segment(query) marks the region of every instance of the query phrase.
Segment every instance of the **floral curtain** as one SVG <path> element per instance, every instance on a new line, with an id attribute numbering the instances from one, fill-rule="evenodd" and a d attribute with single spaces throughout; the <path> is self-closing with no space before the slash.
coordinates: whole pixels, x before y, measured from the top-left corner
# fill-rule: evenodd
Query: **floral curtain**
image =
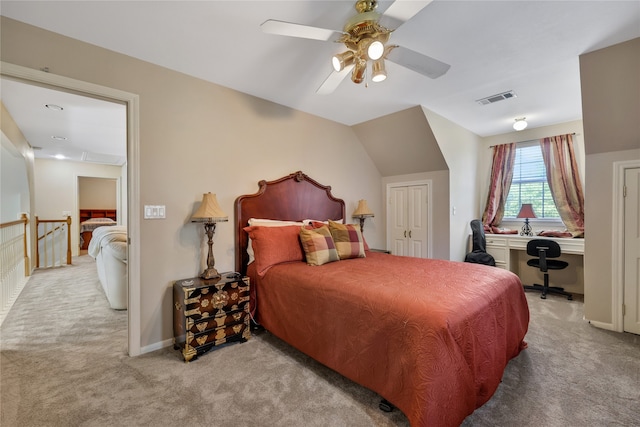
<path id="1" fill-rule="evenodd" d="M 575 237 L 584 237 L 584 197 L 573 146 L 573 138 L 570 134 L 541 139 L 540 143 L 546 170 L 548 184 L 557 209 L 568 231 Z"/>
<path id="2" fill-rule="evenodd" d="M 516 150 L 516 143 L 507 144 L 497 145 L 493 147 L 493 161 L 491 175 L 490 187 L 485 210 L 482 217 L 482 223 L 486 226 L 498 227 L 504 215 L 504 208 L 512 180 L 513 174 Z"/>

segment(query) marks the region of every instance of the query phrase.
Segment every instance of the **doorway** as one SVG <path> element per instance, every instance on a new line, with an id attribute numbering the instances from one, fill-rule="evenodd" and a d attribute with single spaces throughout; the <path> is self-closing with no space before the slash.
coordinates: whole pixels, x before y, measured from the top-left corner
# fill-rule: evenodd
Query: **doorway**
<path id="1" fill-rule="evenodd" d="M 136 356 L 141 354 L 140 338 L 141 334 L 140 327 L 140 218 L 141 212 L 139 198 L 139 96 L 134 94 L 33 69 L 4 62 L 0 62 L 0 73 L 3 77 L 7 77 L 38 85 L 44 85 L 63 90 L 123 103 L 127 106 L 127 165 L 126 170 L 127 182 L 126 186 L 127 190 L 127 219 L 129 244 L 128 259 L 128 322 L 128 352 L 130 356 Z"/>
<path id="2" fill-rule="evenodd" d="M 430 180 L 405 183 L 387 184 L 387 235 L 388 247 L 393 255 L 408 256 L 423 258 L 429 258 L 432 252 L 431 247 L 431 190 L 432 184 Z"/>
<path id="3" fill-rule="evenodd" d="M 97 211 L 101 216 L 110 218 L 120 225 L 126 224 L 122 219 L 120 205 L 121 198 L 120 191 L 120 179 L 89 176 L 78 176 L 77 183 L 77 198 L 78 214 L 80 230 L 80 250 L 79 255 L 86 255 L 92 230 L 83 231 L 83 219 L 87 219 L 94 218 Z M 107 213 L 115 213 L 115 218 Z"/>
<path id="4" fill-rule="evenodd" d="M 640 190 L 640 168 L 627 168 L 625 172 L 624 191 L 624 267 L 623 280 L 624 284 L 623 315 L 623 331 L 640 335 L 640 280 L 638 268 L 640 264 L 640 235 L 639 212 Z"/>
<path id="5" fill-rule="evenodd" d="M 638 269 L 640 262 L 640 221 L 639 217 L 640 191 L 640 161 L 636 160 L 614 162 L 614 172 L 613 237 L 612 266 L 613 270 L 612 285 L 612 310 L 613 330 L 621 332 L 629 332 L 640 335 L 640 279 Z"/>

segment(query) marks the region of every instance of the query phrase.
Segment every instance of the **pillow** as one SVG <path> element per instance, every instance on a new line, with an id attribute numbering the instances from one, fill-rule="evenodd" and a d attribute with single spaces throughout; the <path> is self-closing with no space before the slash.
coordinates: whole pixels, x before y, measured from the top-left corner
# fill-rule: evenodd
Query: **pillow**
<path id="1" fill-rule="evenodd" d="M 251 218 L 247 221 L 249 226 L 259 226 L 276 227 L 292 225 L 304 225 L 300 222 L 275 220 L 255 218 Z M 251 264 L 255 259 L 251 238 L 249 237 L 247 248 L 247 252 L 249 257 L 248 264 Z"/>
<path id="2" fill-rule="evenodd" d="M 304 261 L 304 254 L 300 243 L 299 236 L 300 226 L 294 225 L 276 227 L 262 226 L 250 226 L 244 228 L 251 239 L 255 255 L 256 271 L 261 278 L 271 266 L 285 262 L 300 261 Z"/>
<path id="3" fill-rule="evenodd" d="M 308 225 L 314 223 L 321 223 L 327 225 L 328 225 L 328 220 L 320 220 L 310 219 L 306 219 L 302 221 L 306 225 Z M 334 222 L 343 223 L 344 223 L 344 220 L 342 219 L 340 219 Z"/>
<path id="4" fill-rule="evenodd" d="M 340 259 L 337 251 L 330 231 L 328 227 L 325 225 L 318 228 L 309 229 L 305 227 L 301 227 L 300 232 L 300 240 L 306 256 L 306 261 L 308 265 L 317 266 L 336 261 Z"/>
<path id="5" fill-rule="evenodd" d="M 329 228 L 337 250 L 339 255 L 340 259 L 344 259 L 365 257 L 365 252 L 362 234 L 358 225 L 354 224 L 340 224 L 333 221 L 329 220 Z"/>

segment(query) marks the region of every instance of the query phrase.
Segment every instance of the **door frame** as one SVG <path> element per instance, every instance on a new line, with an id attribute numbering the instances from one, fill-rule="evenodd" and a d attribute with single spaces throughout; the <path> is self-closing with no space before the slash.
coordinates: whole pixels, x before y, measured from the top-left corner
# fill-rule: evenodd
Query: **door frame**
<path id="1" fill-rule="evenodd" d="M 431 179 L 422 179 L 424 180 L 409 181 L 386 183 L 385 196 L 386 206 L 385 210 L 386 216 L 386 234 L 387 250 L 390 250 L 389 245 L 391 240 L 390 221 L 391 221 L 390 206 L 391 202 L 390 197 L 390 189 L 397 187 L 405 187 L 412 186 L 427 185 L 427 230 L 428 234 L 427 239 L 427 258 L 431 257 L 433 252 L 432 247 L 432 237 L 433 231 L 432 222 L 433 218 L 432 207 L 432 189 L 433 183 Z"/>
<path id="2" fill-rule="evenodd" d="M 141 335 L 140 318 L 141 313 L 140 294 L 140 200 L 139 196 L 140 190 L 139 164 L 140 160 L 139 147 L 139 95 L 107 87 L 5 62 L 0 62 L 0 75 L 21 80 L 29 83 L 42 84 L 91 96 L 95 96 L 124 103 L 127 107 L 127 217 L 129 246 L 128 255 L 128 343 L 128 352 L 130 356 L 136 356 L 141 354 L 140 339 Z"/>
<path id="3" fill-rule="evenodd" d="M 623 189 L 625 181 L 625 171 L 628 169 L 640 168 L 640 160 L 629 160 L 627 161 L 618 161 L 613 163 L 613 197 L 612 222 L 612 330 L 619 332 L 624 332 L 624 318 L 622 307 L 624 300 L 624 241 L 623 237 L 624 229 L 624 202 Z"/>

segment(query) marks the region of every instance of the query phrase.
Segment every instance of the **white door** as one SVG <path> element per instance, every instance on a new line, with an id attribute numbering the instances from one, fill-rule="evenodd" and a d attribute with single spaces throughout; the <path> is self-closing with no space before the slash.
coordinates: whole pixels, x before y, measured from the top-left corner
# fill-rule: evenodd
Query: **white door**
<path id="1" fill-rule="evenodd" d="M 639 194 L 640 184 L 640 168 L 631 168 L 625 170 L 625 178 L 624 189 L 625 193 L 624 204 L 624 306 L 623 331 L 640 334 L 640 224 L 639 206 L 640 200 Z"/>
<path id="2" fill-rule="evenodd" d="M 390 226 L 391 230 L 391 245 L 390 250 L 393 255 L 408 256 L 408 234 L 407 211 L 407 195 L 408 191 L 407 187 L 392 187 L 390 193 L 389 198 L 390 200 L 391 222 Z"/>
<path id="3" fill-rule="evenodd" d="M 391 250 L 392 254 L 425 258 L 429 257 L 428 246 L 428 238 L 429 234 L 428 223 L 428 184 L 391 187 L 389 196 L 390 206 L 390 218 Z"/>

